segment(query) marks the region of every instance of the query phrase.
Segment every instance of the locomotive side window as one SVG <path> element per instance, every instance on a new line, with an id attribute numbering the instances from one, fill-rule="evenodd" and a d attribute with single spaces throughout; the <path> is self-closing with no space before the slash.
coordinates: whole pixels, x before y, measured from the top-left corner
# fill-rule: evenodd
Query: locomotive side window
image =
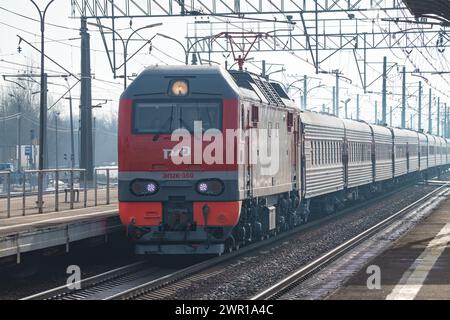
<path id="1" fill-rule="evenodd" d="M 243 104 L 241 106 L 241 129 L 243 130 L 247 129 L 245 127 L 245 108 Z"/>

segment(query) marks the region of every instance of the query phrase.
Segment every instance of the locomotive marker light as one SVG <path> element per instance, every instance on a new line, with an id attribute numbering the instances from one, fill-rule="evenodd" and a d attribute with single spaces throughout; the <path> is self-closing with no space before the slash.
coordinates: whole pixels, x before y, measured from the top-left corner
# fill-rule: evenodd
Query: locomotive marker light
<path id="1" fill-rule="evenodd" d="M 171 85 L 171 93 L 175 96 L 185 96 L 188 94 L 189 90 L 187 81 L 183 80 L 175 80 Z"/>
<path id="2" fill-rule="evenodd" d="M 130 185 L 131 192 L 137 196 L 145 196 L 152 195 L 158 192 L 159 188 L 157 182 L 150 180 L 137 179 L 133 181 L 132 181 Z"/>
<path id="3" fill-rule="evenodd" d="M 202 180 L 198 182 L 197 183 L 196 188 L 197 192 L 203 195 L 217 196 L 221 194 L 223 194 L 222 193 L 224 189 L 224 185 L 222 181 L 218 179 L 210 179 L 208 180 Z"/>
<path id="4" fill-rule="evenodd" d="M 153 193 L 156 192 L 157 188 L 156 184 L 152 182 L 151 182 L 149 183 L 148 183 L 146 188 L 149 193 Z"/>

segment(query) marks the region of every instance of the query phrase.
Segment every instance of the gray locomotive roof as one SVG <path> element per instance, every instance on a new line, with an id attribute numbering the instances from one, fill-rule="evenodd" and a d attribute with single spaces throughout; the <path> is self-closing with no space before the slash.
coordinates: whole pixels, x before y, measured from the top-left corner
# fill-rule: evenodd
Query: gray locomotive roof
<path id="1" fill-rule="evenodd" d="M 132 98 L 141 96 L 150 95 L 155 98 L 166 98 L 169 86 L 171 81 L 178 78 L 190 80 L 191 79 L 198 78 L 189 84 L 190 88 L 190 95 L 193 97 L 204 97 L 209 94 L 211 98 L 215 96 L 220 96 L 226 99 L 236 99 L 240 93 L 239 88 L 226 70 L 217 66 L 201 66 L 152 66 L 147 68 L 139 74 L 137 78 L 129 85 L 122 95 L 122 98 Z"/>
<path id="2" fill-rule="evenodd" d="M 226 72 L 224 69 L 218 66 L 206 65 L 164 65 L 162 66 L 158 65 L 148 67 L 143 71 L 142 71 L 140 75 L 154 75 L 158 74 L 165 75 L 170 75 L 174 74 L 182 76 L 205 75 L 225 74 Z"/>
<path id="3" fill-rule="evenodd" d="M 232 71 L 228 71 L 219 66 L 206 65 L 172 66 L 165 66 L 151 66 L 142 71 L 136 79 L 123 94 L 123 98 L 135 95 L 140 95 L 144 93 L 153 95 L 158 94 L 162 95 L 166 90 L 168 79 L 172 79 L 177 77 L 189 79 L 190 78 L 198 77 L 201 81 L 196 81 L 194 85 L 193 92 L 200 92 L 208 94 L 221 94 L 224 98 L 246 97 L 252 100 L 283 106 L 292 106 L 292 102 L 284 90 L 279 84 L 270 82 L 260 76 L 246 72 Z M 151 82 L 151 88 L 148 86 Z M 146 81 L 141 80 L 146 79 Z"/>

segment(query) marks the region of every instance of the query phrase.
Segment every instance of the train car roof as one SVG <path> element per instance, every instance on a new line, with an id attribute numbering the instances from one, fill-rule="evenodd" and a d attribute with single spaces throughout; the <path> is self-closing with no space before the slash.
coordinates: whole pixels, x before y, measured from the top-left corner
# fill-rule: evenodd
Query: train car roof
<path id="1" fill-rule="evenodd" d="M 327 126 L 342 129 L 344 129 L 344 125 L 343 120 L 334 116 L 333 116 L 322 114 L 317 113 L 309 111 L 304 111 L 300 113 L 300 118 L 303 123 L 316 125 Z"/>
<path id="2" fill-rule="evenodd" d="M 436 142 L 436 138 L 435 136 L 428 133 L 426 133 L 427 138 L 428 136 L 428 141 L 429 143 L 432 142 L 435 144 Z"/>
<path id="3" fill-rule="evenodd" d="M 410 130 L 406 129 L 398 128 L 392 128 L 394 133 L 394 137 L 402 137 L 413 138 L 418 139 L 418 133 L 415 131 Z"/>
<path id="4" fill-rule="evenodd" d="M 421 141 L 428 141 L 427 135 L 426 134 L 422 132 L 418 132 L 419 140 L 419 141 L 423 142 Z"/>
<path id="5" fill-rule="evenodd" d="M 370 124 L 374 132 L 374 133 L 388 136 L 392 137 L 392 132 L 390 128 L 385 126 L 374 124 Z"/>
<path id="6" fill-rule="evenodd" d="M 441 142 L 439 143 L 444 143 L 445 145 L 446 141 L 443 137 L 437 136 L 435 137 Z"/>
<path id="7" fill-rule="evenodd" d="M 370 133 L 371 135 L 371 129 L 369 125 L 365 122 L 352 120 L 350 119 L 342 119 L 342 120 L 347 130 L 352 130 Z"/>

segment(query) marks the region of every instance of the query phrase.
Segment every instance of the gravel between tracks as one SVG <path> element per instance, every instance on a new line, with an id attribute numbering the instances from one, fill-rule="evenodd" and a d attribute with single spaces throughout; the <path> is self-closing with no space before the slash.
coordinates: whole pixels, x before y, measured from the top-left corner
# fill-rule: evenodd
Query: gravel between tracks
<path id="1" fill-rule="evenodd" d="M 419 199 L 437 187 L 421 185 L 409 187 L 380 202 L 362 209 L 336 218 L 310 230 L 306 230 L 280 243 L 273 245 L 269 248 L 247 254 L 225 264 L 202 272 L 206 274 L 213 273 L 210 277 L 197 277 L 201 280 L 192 281 L 189 286 L 178 290 L 174 294 L 166 295 L 164 299 L 245 299 L 250 297 L 278 281 L 288 274 L 353 237 L 411 203 Z"/>

